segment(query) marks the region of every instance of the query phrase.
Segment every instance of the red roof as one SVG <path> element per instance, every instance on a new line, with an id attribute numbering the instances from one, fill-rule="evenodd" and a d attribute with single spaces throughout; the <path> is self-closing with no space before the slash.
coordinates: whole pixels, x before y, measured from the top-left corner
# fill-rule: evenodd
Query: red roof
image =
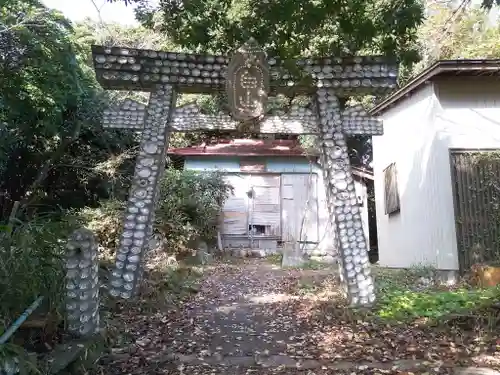
<path id="1" fill-rule="evenodd" d="M 189 156 L 211 155 L 222 156 L 305 156 L 307 152 L 294 140 L 262 140 L 240 139 L 234 140 L 220 141 L 216 144 L 212 144 L 181 148 L 172 148 L 168 150 L 168 155 Z"/>

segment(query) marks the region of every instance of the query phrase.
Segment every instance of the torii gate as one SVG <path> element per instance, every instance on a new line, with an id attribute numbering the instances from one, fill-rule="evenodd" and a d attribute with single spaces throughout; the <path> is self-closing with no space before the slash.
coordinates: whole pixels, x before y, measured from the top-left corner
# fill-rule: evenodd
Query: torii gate
<path id="1" fill-rule="evenodd" d="M 374 290 L 360 212 L 356 199 L 345 136 L 354 134 L 379 135 L 383 132 L 381 122 L 368 116 L 361 106 L 342 108 L 338 98 L 367 94 L 384 94 L 396 88 L 397 62 L 380 56 L 339 58 L 309 58 L 292 61 L 300 74 L 309 77 L 308 82 L 294 80 L 295 73 L 286 68 L 290 63 L 268 57 L 250 40 L 230 59 L 224 56 L 190 54 L 112 47 L 92 46 L 92 54 L 98 81 L 105 89 L 150 91 L 149 106 L 134 105 L 132 101 L 125 102 L 121 107 L 108 110 L 105 114 L 104 126 L 114 128 L 142 129 L 142 138 L 127 206 L 123 232 L 117 252 L 115 268 L 112 273 L 110 295 L 129 298 L 134 295 L 142 275 L 143 258 L 148 249 L 153 229 L 155 204 L 158 197 L 158 182 L 164 170 L 170 132 L 214 130 L 234 130 L 249 124 L 262 133 L 318 134 L 320 141 L 320 159 L 323 169 L 328 206 L 342 263 L 342 275 L 348 291 L 351 305 L 368 305 L 375 301 Z M 224 90 L 228 89 L 232 115 L 203 115 L 194 104 L 175 108 L 176 93 L 208 93 Z M 314 110 L 295 106 L 284 116 L 265 116 L 265 104 L 268 93 L 301 94 L 311 95 L 317 105 Z"/>

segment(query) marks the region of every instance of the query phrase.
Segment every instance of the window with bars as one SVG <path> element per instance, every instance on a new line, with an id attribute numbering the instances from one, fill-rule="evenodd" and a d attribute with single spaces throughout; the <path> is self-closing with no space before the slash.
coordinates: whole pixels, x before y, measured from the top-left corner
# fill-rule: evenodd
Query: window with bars
<path id="1" fill-rule="evenodd" d="M 392 162 L 384 171 L 384 187 L 385 209 L 385 214 L 390 215 L 396 213 L 400 211 L 400 203 L 398 186 L 397 181 L 397 173 L 396 164 Z"/>

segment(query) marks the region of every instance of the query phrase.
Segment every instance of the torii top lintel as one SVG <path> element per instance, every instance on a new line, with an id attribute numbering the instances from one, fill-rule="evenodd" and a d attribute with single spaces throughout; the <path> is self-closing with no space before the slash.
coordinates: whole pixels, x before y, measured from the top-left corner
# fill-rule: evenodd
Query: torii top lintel
<path id="1" fill-rule="evenodd" d="M 109 47 L 93 45 L 92 54 L 97 78 L 104 89 L 150 91 L 159 84 L 174 84 L 180 92 L 193 93 L 209 93 L 215 91 L 224 91 L 226 87 L 226 75 L 231 56 L 206 55 L 147 50 L 122 47 Z M 356 56 L 343 58 L 308 58 L 284 61 L 268 56 L 270 94 L 282 93 L 291 94 L 312 94 L 320 87 L 335 89 L 339 96 L 348 96 L 370 94 L 385 94 L 393 90 L 397 83 L 398 66 L 396 61 L 382 56 Z"/>

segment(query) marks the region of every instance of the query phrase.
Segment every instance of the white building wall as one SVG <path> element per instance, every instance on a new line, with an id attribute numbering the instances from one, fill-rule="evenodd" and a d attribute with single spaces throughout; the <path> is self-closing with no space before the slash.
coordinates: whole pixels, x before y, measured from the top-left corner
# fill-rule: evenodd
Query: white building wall
<path id="1" fill-rule="evenodd" d="M 436 142 L 439 146 L 439 153 L 437 169 L 442 171 L 442 183 L 436 185 L 436 193 L 439 198 L 442 209 L 440 233 L 443 238 L 442 243 L 446 240 L 451 251 L 440 255 L 441 264 L 447 265 L 451 263 L 451 253 L 455 258 L 454 264 L 458 269 L 457 247 L 451 178 L 451 172 L 449 154 L 449 149 L 459 148 L 474 151 L 474 149 L 500 148 L 500 87 L 496 81 L 489 78 L 481 78 L 477 77 L 472 79 L 458 79 L 451 81 L 443 81 L 436 83 L 436 90 L 443 110 L 436 114 L 435 124 L 436 128 Z"/>
<path id="2" fill-rule="evenodd" d="M 375 181 L 375 190 L 379 259 L 380 265 L 388 267 L 408 267 L 419 264 L 431 264 L 437 266 L 438 260 L 436 249 L 439 245 L 433 243 L 432 228 L 437 225 L 436 214 L 440 209 L 435 205 L 431 205 L 434 176 L 429 176 L 429 172 L 436 171 L 431 167 L 434 162 L 432 149 L 435 132 L 433 125 L 434 112 L 439 111 L 439 104 L 435 94 L 433 84 L 425 86 L 381 115 L 384 122 L 384 135 L 373 137 L 373 165 Z M 385 214 L 384 204 L 384 169 L 394 161 L 396 164 L 398 185 L 400 197 L 400 212 L 389 216 Z"/>
<path id="3" fill-rule="evenodd" d="M 481 79 L 477 78 L 469 80 L 463 78 L 455 81 L 440 82 L 436 85 L 438 94 L 443 111 L 437 115 L 437 128 L 440 138 L 445 140 L 449 148 L 465 148 L 469 149 L 480 148 L 500 148 L 500 86 L 497 80 L 489 78 Z"/>
<path id="4" fill-rule="evenodd" d="M 389 267 L 409 267 L 416 264 L 429 264 L 441 269 L 458 270 L 458 260 L 449 151 L 453 148 L 475 149 L 500 148 L 500 87 L 497 82 L 487 79 L 476 78 L 472 79 L 459 78 L 455 80 L 437 81 L 415 92 L 382 115 L 385 135 L 373 138 L 375 186 L 380 264 Z M 399 214 L 388 216 L 384 213 L 383 169 L 392 162 L 396 162 L 401 210 Z"/>

